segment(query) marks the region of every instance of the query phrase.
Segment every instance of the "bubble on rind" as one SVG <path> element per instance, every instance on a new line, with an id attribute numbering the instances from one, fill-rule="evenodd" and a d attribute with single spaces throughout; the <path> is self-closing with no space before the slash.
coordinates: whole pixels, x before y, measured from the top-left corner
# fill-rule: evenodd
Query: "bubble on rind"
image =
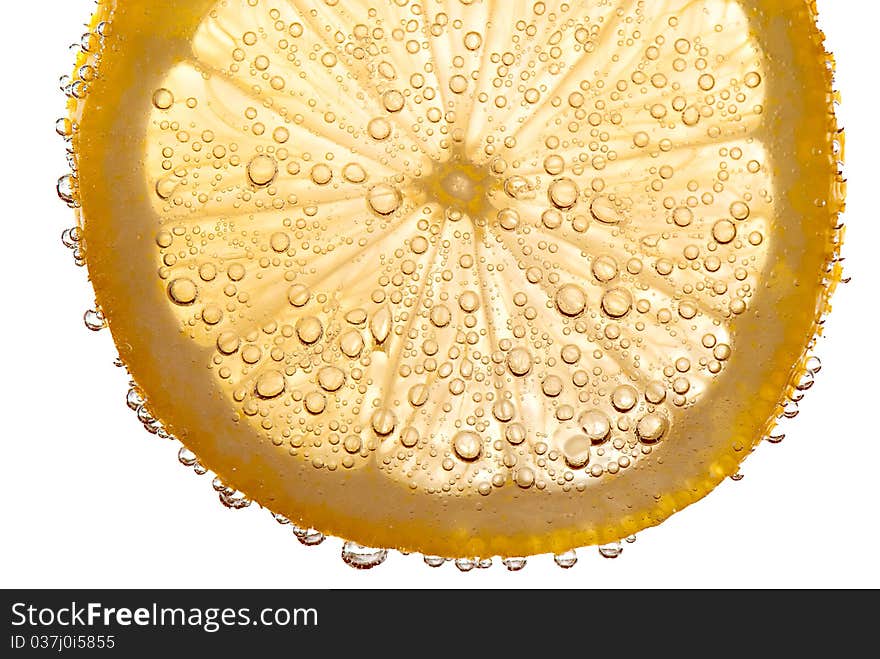
<path id="1" fill-rule="evenodd" d="M 341 556 L 344 562 L 351 567 L 360 570 L 372 569 L 384 563 L 388 555 L 388 551 L 384 549 L 377 549 L 367 548 L 353 542 L 346 542 L 343 547 Z"/>
<path id="2" fill-rule="evenodd" d="M 623 548 L 619 542 L 600 545 L 598 549 L 601 556 L 608 559 L 617 559 L 623 552 Z"/>
<path id="3" fill-rule="evenodd" d="M 558 567 L 565 569 L 570 569 L 576 564 L 578 559 L 575 550 L 570 550 L 553 556 L 553 560 Z"/>
<path id="4" fill-rule="evenodd" d="M 511 572 L 517 572 L 522 570 L 526 567 L 527 559 L 520 557 L 515 558 L 506 558 L 502 560 L 503 565 Z"/>
<path id="5" fill-rule="evenodd" d="M 84 323 L 88 330 L 97 331 L 104 329 L 107 326 L 105 317 L 101 311 L 97 309 L 90 309 L 85 312 L 84 317 Z"/>
<path id="6" fill-rule="evenodd" d="M 469 572 L 476 567 L 476 560 L 471 558 L 459 558 L 454 560 L 454 565 L 459 571 L 464 573 Z"/>

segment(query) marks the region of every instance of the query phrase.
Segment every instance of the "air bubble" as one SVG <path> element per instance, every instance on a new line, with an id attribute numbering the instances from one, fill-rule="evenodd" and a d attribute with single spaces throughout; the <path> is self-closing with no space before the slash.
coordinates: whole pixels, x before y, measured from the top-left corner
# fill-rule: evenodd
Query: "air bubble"
<path id="1" fill-rule="evenodd" d="M 636 429 L 636 434 L 641 442 L 647 444 L 652 444 L 661 440 L 665 435 L 668 430 L 669 422 L 666 416 L 660 413 L 653 412 L 645 415 L 638 422 Z"/>
<path id="2" fill-rule="evenodd" d="M 371 425 L 376 435 L 385 436 L 389 435 L 393 432 L 397 422 L 396 416 L 393 411 L 383 408 L 379 408 L 373 414 L 371 420 Z"/>
<path id="3" fill-rule="evenodd" d="M 367 179 L 367 173 L 361 165 L 357 163 L 348 163 L 343 169 L 343 178 L 348 182 L 357 184 L 365 182 Z"/>
<path id="4" fill-rule="evenodd" d="M 482 452 L 482 443 L 478 434 L 470 431 L 459 431 L 453 439 L 453 449 L 457 457 L 462 460 L 470 462 L 479 458 Z"/>
<path id="5" fill-rule="evenodd" d="M 481 35 L 477 32 L 471 31 L 466 34 L 464 38 L 464 44 L 468 51 L 476 51 L 480 49 L 482 45 L 483 40 Z"/>
<path id="6" fill-rule="evenodd" d="M 386 184 L 379 184 L 370 189 L 368 196 L 369 207 L 377 214 L 385 216 L 395 213 L 400 207 L 402 202 L 402 198 L 398 189 L 393 186 Z"/>
<path id="7" fill-rule="evenodd" d="M 554 561 L 559 568 L 566 569 L 571 569 L 576 564 L 578 559 L 575 550 L 571 550 L 563 553 L 554 555 Z"/>
<path id="8" fill-rule="evenodd" d="M 84 313 L 84 323 L 87 328 L 92 331 L 100 331 L 106 327 L 106 319 L 100 311 L 95 309 L 90 309 Z"/>
<path id="9" fill-rule="evenodd" d="M 388 554 L 387 550 L 367 548 L 353 542 L 346 542 L 343 547 L 341 556 L 344 562 L 351 567 L 360 570 L 372 569 L 384 563 L 387 558 Z"/>
<path id="10" fill-rule="evenodd" d="M 562 449 L 566 464 L 574 469 L 582 469 L 589 463 L 591 454 L 591 447 L 592 443 L 591 438 L 585 435 L 574 435 L 565 440 Z"/>
<path id="11" fill-rule="evenodd" d="M 311 529 L 302 528 L 291 523 L 291 529 L 294 535 L 301 544 L 310 547 L 322 544 L 326 538 L 321 532 Z"/>
<path id="12" fill-rule="evenodd" d="M 592 200 L 590 207 L 590 212 L 594 219 L 605 224 L 615 224 L 619 222 L 620 218 L 616 207 L 612 201 L 606 196 L 598 196 Z"/>
<path id="13" fill-rule="evenodd" d="M 549 199 L 553 205 L 560 209 L 565 210 L 571 209 L 578 201 L 580 191 L 577 185 L 572 179 L 566 178 L 561 178 L 554 181 L 550 186 L 548 192 Z"/>
<path id="14" fill-rule="evenodd" d="M 524 376 L 529 373 L 532 367 L 532 358 L 530 353 L 525 348 L 516 348 L 510 352 L 507 358 L 507 364 L 511 373 L 517 376 Z"/>
<path id="15" fill-rule="evenodd" d="M 584 411 L 578 418 L 578 423 L 585 434 L 593 444 L 601 444 L 608 440 L 611 430 L 610 420 L 606 414 L 599 409 Z"/>
<path id="16" fill-rule="evenodd" d="M 162 110 L 168 110 L 174 103 L 174 95 L 170 90 L 163 88 L 159 88 L 153 93 L 152 102 L 155 108 Z"/>
<path id="17" fill-rule="evenodd" d="M 601 304 L 604 312 L 610 317 L 616 319 L 624 317 L 631 311 L 633 302 L 631 293 L 627 289 L 621 288 L 615 288 L 605 292 L 603 296 Z"/>
<path id="18" fill-rule="evenodd" d="M 583 313 L 586 306 L 586 296 L 583 290 L 579 287 L 571 283 L 560 288 L 555 295 L 555 303 L 558 310 L 564 315 L 570 317 L 575 317 Z"/>
<path id="19" fill-rule="evenodd" d="M 285 378 L 280 372 L 273 370 L 269 370 L 260 375 L 257 381 L 255 389 L 257 395 L 261 398 L 266 399 L 270 399 L 278 397 L 284 392 L 285 386 Z"/>
<path id="20" fill-rule="evenodd" d="M 392 130 L 392 126 L 390 122 L 383 118 L 379 117 L 371 120 L 368 125 L 368 133 L 375 141 L 384 141 L 390 137 Z"/>
<path id="21" fill-rule="evenodd" d="M 307 316 L 299 319 L 296 325 L 296 333 L 301 342 L 308 345 L 315 343 L 323 336 L 323 326 L 320 320 L 313 316 Z"/>
<path id="22" fill-rule="evenodd" d="M 526 567 L 527 559 L 522 557 L 518 557 L 514 558 L 504 558 L 501 563 L 506 567 L 508 571 L 513 572 L 517 572 L 522 570 Z"/>
<path id="23" fill-rule="evenodd" d="M 56 191 L 58 196 L 63 202 L 72 207 L 76 204 L 75 193 L 75 179 L 70 173 L 59 178 L 56 185 Z"/>
<path id="24" fill-rule="evenodd" d="M 247 171 L 248 177 L 251 183 L 257 187 L 264 187 L 270 185 L 275 179 L 278 173 L 278 165 L 275 159 L 266 155 L 257 155 L 248 162 Z"/>
<path id="25" fill-rule="evenodd" d="M 620 542 L 600 545 L 598 551 L 603 558 L 612 559 L 618 558 L 623 552 L 623 548 Z"/>

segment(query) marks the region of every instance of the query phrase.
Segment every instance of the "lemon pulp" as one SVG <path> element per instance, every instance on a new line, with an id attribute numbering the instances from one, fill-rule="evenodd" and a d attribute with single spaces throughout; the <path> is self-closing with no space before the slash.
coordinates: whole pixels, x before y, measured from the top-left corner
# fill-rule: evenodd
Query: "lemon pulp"
<path id="1" fill-rule="evenodd" d="M 228 484 L 299 524 L 365 544 L 449 556 L 522 556 L 614 541 L 652 525 L 707 494 L 736 468 L 772 425 L 825 309 L 841 204 L 829 68 L 812 5 L 801 0 L 667 0 L 660 2 L 571 2 L 256 0 L 119 0 L 99 3 L 100 43 L 78 63 L 90 72 L 70 108 L 85 256 L 98 303 L 151 413 Z"/>

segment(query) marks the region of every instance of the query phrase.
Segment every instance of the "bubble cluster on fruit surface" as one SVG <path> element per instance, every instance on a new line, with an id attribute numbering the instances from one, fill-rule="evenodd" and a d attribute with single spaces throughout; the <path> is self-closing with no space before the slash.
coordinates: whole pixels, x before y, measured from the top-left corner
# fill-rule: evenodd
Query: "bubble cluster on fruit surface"
<path id="1" fill-rule="evenodd" d="M 260 0 L 245 11 L 216 9 L 194 41 L 194 59 L 174 69 L 148 99 L 153 107 L 148 168 L 162 225 L 155 234 L 159 276 L 185 333 L 215 352 L 207 365 L 231 397 L 239 422 L 252 424 L 281 449 L 319 469 L 359 469 L 371 464 L 415 488 L 434 493 L 489 495 L 499 487 L 581 489 L 650 455 L 674 430 L 676 411 L 694 404 L 731 355 L 730 320 L 747 311 L 766 252 L 766 220 L 774 192 L 762 145 L 750 132 L 764 111 L 761 54 L 745 76 L 731 78 L 720 25 L 698 39 L 682 30 L 675 15 L 656 23 L 639 4 L 628 12 L 537 2 L 529 15 L 515 20 L 504 50 L 485 37 L 477 3 L 441 3 L 440 10 L 402 1 L 341 10 L 333 27 L 317 14 Z M 595 75 L 597 54 L 612 34 L 620 55 L 612 76 Z M 451 66 L 441 69 L 433 63 L 435 47 L 448 48 Z M 229 94 L 222 115 L 210 109 L 214 97 Z M 214 40 L 222 30 L 235 46 L 224 49 Z"/>

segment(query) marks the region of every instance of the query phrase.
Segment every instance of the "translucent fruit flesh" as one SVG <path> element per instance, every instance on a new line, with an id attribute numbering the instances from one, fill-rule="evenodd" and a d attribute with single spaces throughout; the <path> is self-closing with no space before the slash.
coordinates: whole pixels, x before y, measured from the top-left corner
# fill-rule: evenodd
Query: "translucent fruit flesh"
<path id="1" fill-rule="evenodd" d="M 108 24 L 99 49 L 83 57 L 99 72 L 71 107 L 86 260 L 98 303 L 151 413 L 228 484 L 290 520 L 369 546 L 398 548 L 448 557 L 523 556 L 611 542 L 658 523 L 732 476 L 775 418 L 826 305 L 840 199 L 829 71 L 811 5 L 800 0 L 667 0 L 649 3 L 438 1 L 121 0 L 101 3 L 95 20 Z"/>

